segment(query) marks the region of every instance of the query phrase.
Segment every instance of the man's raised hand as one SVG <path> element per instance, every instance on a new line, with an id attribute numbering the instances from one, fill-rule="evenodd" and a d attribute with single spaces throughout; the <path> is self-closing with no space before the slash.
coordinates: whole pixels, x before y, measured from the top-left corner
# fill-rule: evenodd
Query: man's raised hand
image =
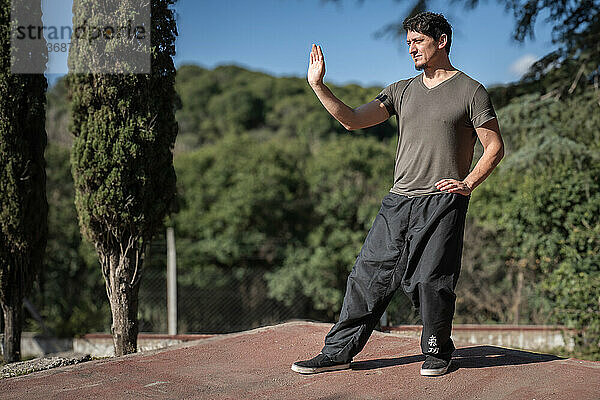
<path id="1" fill-rule="evenodd" d="M 313 44 L 310 54 L 310 61 L 308 69 L 307 78 L 310 85 L 322 83 L 323 78 L 325 74 L 325 66 L 323 54 L 320 46 Z"/>

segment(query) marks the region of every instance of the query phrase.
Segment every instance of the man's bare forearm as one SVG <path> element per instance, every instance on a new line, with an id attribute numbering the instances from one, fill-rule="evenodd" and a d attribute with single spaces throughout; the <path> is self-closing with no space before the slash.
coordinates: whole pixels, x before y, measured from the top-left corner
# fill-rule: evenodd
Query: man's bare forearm
<path id="1" fill-rule="evenodd" d="M 321 83 L 311 83 L 310 85 L 320 101 L 329 113 L 347 129 L 350 130 L 354 113 L 354 110 L 346 105 L 334 95 L 328 87 L 324 83 L 320 82 Z"/>
<path id="2" fill-rule="evenodd" d="M 488 177 L 504 156 L 503 144 L 490 144 L 476 164 L 474 168 L 463 181 L 472 190 L 476 188 L 480 184 Z"/>

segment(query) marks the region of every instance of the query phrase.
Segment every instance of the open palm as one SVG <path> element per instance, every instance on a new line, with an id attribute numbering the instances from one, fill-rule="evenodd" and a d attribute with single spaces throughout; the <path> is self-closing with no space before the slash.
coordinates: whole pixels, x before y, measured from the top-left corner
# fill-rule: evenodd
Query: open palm
<path id="1" fill-rule="evenodd" d="M 323 54 L 320 46 L 313 45 L 310 54 L 310 61 L 308 69 L 307 78 L 309 84 L 315 84 L 321 82 L 325 74 L 325 66 Z"/>

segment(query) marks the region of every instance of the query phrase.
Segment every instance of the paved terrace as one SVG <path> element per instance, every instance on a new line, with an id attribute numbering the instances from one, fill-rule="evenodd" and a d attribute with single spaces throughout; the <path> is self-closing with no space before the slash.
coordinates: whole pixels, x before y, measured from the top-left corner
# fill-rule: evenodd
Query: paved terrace
<path id="1" fill-rule="evenodd" d="M 324 337 L 330 328 L 330 324 L 303 322 L 292 322 L 235 334 L 221 335 L 160 350 L 101 360 L 39 372 L 24 376 L 0 380 L 0 399 L 153 399 L 444 399 L 600 399 L 600 362 L 583 361 L 493 346 L 458 345 L 449 373 L 441 377 L 423 377 L 418 374 L 423 357 L 420 353 L 418 339 L 375 332 L 366 347 L 353 362 L 351 370 L 304 376 L 290 370 L 293 361 L 312 357 L 321 349 Z"/>

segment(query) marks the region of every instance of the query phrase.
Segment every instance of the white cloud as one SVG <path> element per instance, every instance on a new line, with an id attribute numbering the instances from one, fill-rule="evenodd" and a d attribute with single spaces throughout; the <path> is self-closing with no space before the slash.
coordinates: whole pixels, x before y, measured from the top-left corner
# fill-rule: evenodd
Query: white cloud
<path id="1" fill-rule="evenodd" d="M 519 78 L 526 73 L 531 65 L 539 58 L 532 54 L 525 54 L 516 60 L 511 64 L 509 68 L 510 72 Z"/>

